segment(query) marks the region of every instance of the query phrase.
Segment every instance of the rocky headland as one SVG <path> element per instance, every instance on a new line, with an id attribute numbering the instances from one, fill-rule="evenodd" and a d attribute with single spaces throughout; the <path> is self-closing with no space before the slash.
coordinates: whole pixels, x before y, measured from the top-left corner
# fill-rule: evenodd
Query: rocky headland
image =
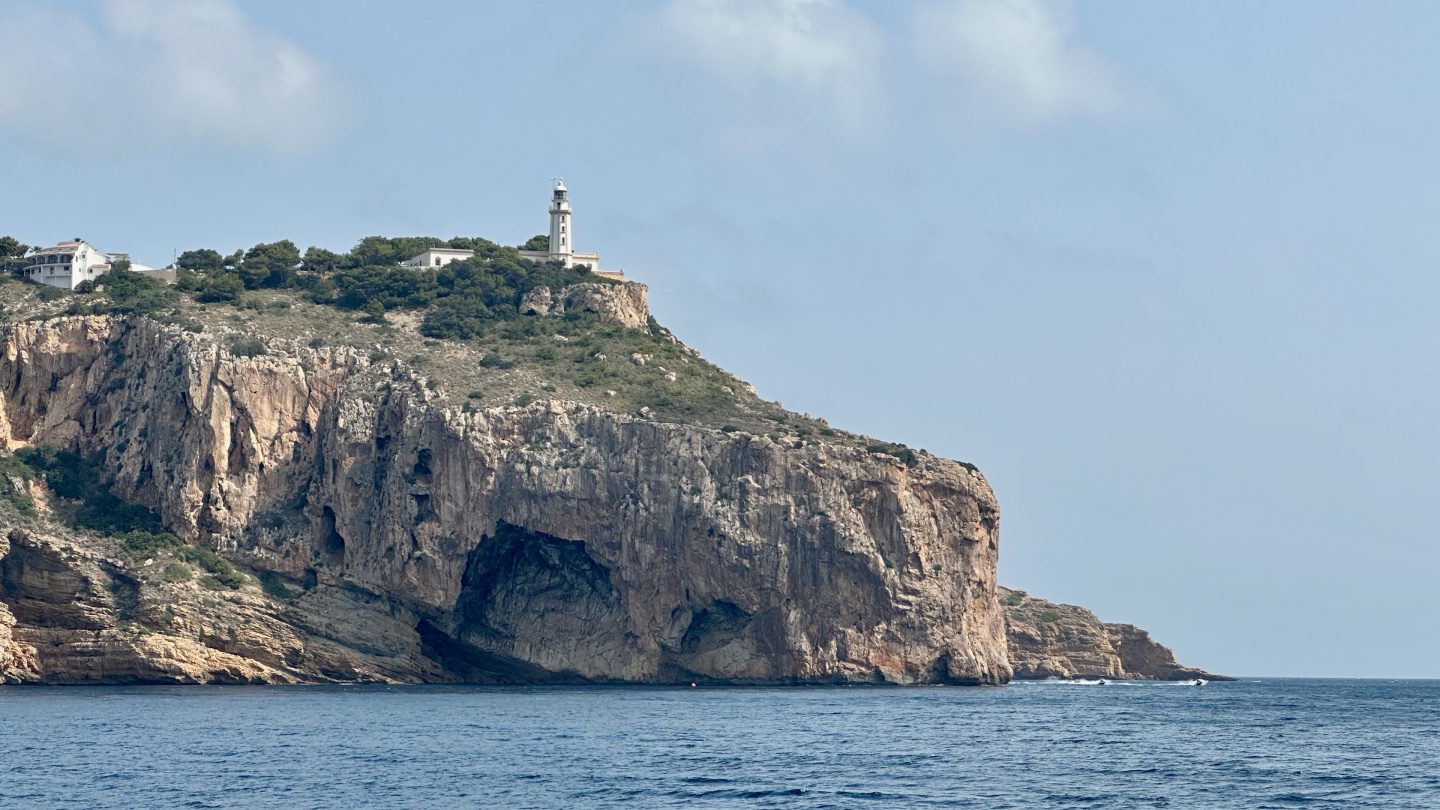
<path id="1" fill-rule="evenodd" d="M 1089 610 L 1078 606 L 1054 603 L 1030 596 L 1027 592 L 1000 587 L 998 593 L 1005 611 L 1009 657 L 1015 679 L 1088 678 L 1173 681 L 1195 679 L 1226 680 L 1230 678 L 1179 665 L 1171 649 L 1153 640 L 1146 631 L 1133 625 L 1103 623 Z"/>
<path id="2" fill-rule="evenodd" d="M 30 489 L 38 517 L 12 517 L 0 570 L 0 598 L 7 606 L 6 679 L 42 683 L 399 681 L 404 682 L 789 682 L 1000 683 L 1009 677 L 995 581 L 998 511 L 986 479 L 966 465 L 931 457 L 919 466 L 862 447 L 661 420 L 647 407 L 625 414 L 597 403 L 555 397 L 473 408 L 411 365 L 351 347 L 320 347 L 271 337 L 262 356 L 237 356 L 214 336 L 130 314 L 40 318 L 0 327 L 0 440 L 14 448 L 47 444 L 99 459 L 111 494 L 153 512 L 181 545 L 127 549 L 125 537 L 61 530 L 45 516 L 75 508 L 44 492 L 42 476 L 6 483 Z M 239 570 L 239 587 L 206 587 L 203 571 L 182 572 L 186 547 L 204 548 Z M 667 348 L 683 368 L 678 341 L 651 334 L 652 350 L 620 362 L 637 369 Z M 619 318 L 643 301 L 643 286 L 625 285 L 603 318 Z M 597 296 L 586 290 L 563 296 L 572 306 Z"/>
<path id="3" fill-rule="evenodd" d="M 996 584 L 999 511 L 989 484 L 973 466 L 838 430 L 759 399 L 749 385 L 707 362 L 649 317 L 643 284 L 595 284 L 529 289 L 515 318 L 466 339 L 435 339 L 404 309 L 361 320 L 283 290 L 218 307 L 165 291 L 165 313 L 79 306 L 12 281 L 0 286 L 0 445 L 17 454 L 0 456 L 0 681 L 39 684 L 210 683 L 1002 683 L 1014 676 L 1178 677 L 1190 673 L 1137 628 L 1082 621 L 1043 621 Z"/>

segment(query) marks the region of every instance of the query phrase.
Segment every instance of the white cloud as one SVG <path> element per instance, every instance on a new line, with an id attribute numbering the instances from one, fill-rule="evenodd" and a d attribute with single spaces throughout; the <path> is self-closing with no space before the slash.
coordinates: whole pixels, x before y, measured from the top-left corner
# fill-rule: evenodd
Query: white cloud
<path id="1" fill-rule="evenodd" d="M 776 82 L 852 114 L 859 114 L 874 94 L 881 40 L 871 21 L 836 0 L 673 0 L 661 11 L 662 32 L 674 53 L 691 61 L 723 81 L 743 87 Z"/>
<path id="2" fill-rule="evenodd" d="M 230 0 L 99 0 L 97 21 L 31 3 L 0 14 L 4 43 L 0 48 L 0 132 L 25 145 L 46 152 L 71 155 L 112 154 L 159 147 L 216 147 L 301 152 L 321 144 L 334 128 L 340 112 L 339 91 L 322 64 L 290 41 L 254 25 Z"/>
<path id="3" fill-rule="evenodd" d="M 958 76 L 966 84 L 971 110 L 1021 123 L 1042 123 L 1072 116 L 1098 116 L 1113 112 L 1123 105 L 1126 93 L 1118 73 L 1099 57 L 1073 41 L 1071 21 L 1064 8 L 1046 0 L 949 0 L 920 8 L 916 16 L 916 49 L 923 63 L 933 70 Z"/>

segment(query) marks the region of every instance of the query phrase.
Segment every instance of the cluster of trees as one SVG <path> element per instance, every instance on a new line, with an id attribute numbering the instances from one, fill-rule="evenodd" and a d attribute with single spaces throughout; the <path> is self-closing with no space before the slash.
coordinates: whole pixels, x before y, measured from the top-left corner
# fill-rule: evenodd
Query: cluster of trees
<path id="1" fill-rule="evenodd" d="M 428 309 L 421 331 L 429 337 L 466 339 L 479 334 L 488 322 L 517 317 L 522 295 L 539 286 L 559 287 L 594 279 L 587 268 L 566 268 L 558 262 L 536 263 L 521 259 L 516 249 L 478 238 L 458 238 L 447 241 L 428 237 L 367 237 L 344 255 L 312 246 L 302 254 L 291 240 L 264 244 L 226 256 L 209 249 L 187 251 L 179 257 L 177 286 L 203 302 L 237 301 L 245 291 L 269 288 L 303 288 L 315 302 L 365 312 L 373 319 L 382 320 L 386 311 L 397 308 Z M 450 263 L 442 268 L 400 267 L 400 262 L 436 246 L 474 251 L 472 259 Z M 548 248 L 548 236 L 528 241 L 527 248 L 543 240 Z"/>
<path id="2" fill-rule="evenodd" d="M 123 536 L 131 532 L 159 533 L 164 531 L 159 516 L 142 506 L 127 503 L 111 493 L 109 489 L 110 481 L 105 478 L 103 460 L 60 450 L 51 445 L 43 444 L 16 450 L 15 457 L 26 466 L 32 475 L 43 475 L 50 490 L 60 497 L 81 502 L 71 522 L 74 527 L 94 530 L 114 536 Z"/>
<path id="3" fill-rule="evenodd" d="M 243 291 L 271 288 L 294 288 L 319 289 L 322 294 L 335 292 L 323 280 L 338 273 L 374 268 L 392 268 L 429 248 L 440 247 L 474 250 L 478 258 L 487 259 L 508 250 L 486 239 L 458 238 L 447 241 L 429 237 L 388 238 L 384 237 L 367 237 L 345 255 L 312 246 L 302 254 L 293 241 L 265 243 L 225 256 L 212 249 L 188 250 L 177 258 L 181 288 L 198 293 L 200 300 L 217 301 L 235 300 Z"/>
<path id="4" fill-rule="evenodd" d="M 197 299 L 203 302 L 236 301 L 245 290 L 300 286 L 300 270 L 303 266 L 302 256 L 293 242 L 284 240 L 276 243 L 259 244 L 247 251 L 238 251 L 227 257 L 212 249 L 191 250 L 180 255 L 177 260 L 177 286 L 184 291 L 196 293 Z"/>
<path id="5" fill-rule="evenodd" d="M 363 239 L 344 255 L 314 246 L 302 251 L 290 240 L 262 244 L 226 255 L 210 248 L 186 251 L 177 258 L 177 288 L 203 302 L 238 302 L 246 291 L 286 288 L 304 289 L 313 301 L 366 313 L 372 320 L 383 320 L 386 311 L 397 308 L 428 309 L 421 331 L 429 337 L 463 339 L 477 336 L 488 323 L 518 317 L 519 303 L 524 294 L 539 286 L 560 287 L 596 279 L 587 267 L 567 268 L 557 262 L 538 263 L 521 259 L 517 250 L 480 238 L 441 239 L 429 237 L 392 238 L 374 236 Z M 106 290 L 100 300 L 75 307 L 89 311 L 154 313 L 174 302 L 174 294 L 157 281 L 127 273 L 112 272 L 94 282 Z M 438 268 L 403 268 L 400 263 L 428 249 L 441 247 L 474 251 L 474 257 Z M 30 249 L 9 236 L 0 240 L 0 263 L 26 255 Z M 526 242 L 522 249 L 549 250 L 548 236 L 539 235 Z"/>
<path id="6" fill-rule="evenodd" d="M 88 304 L 76 303 L 70 309 L 71 314 L 137 313 L 142 314 L 152 314 L 174 307 L 179 296 L 162 282 L 150 277 L 128 272 L 123 268 L 116 267 L 92 282 L 82 282 L 75 290 L 80 293 L 90 293 L 99 287 L 104 289 L 103 295 Z"/>
<path id="7" fill-rule="evenodd" d="M 12 272 L 19 266 L 19 261 L 30 253 L 33 247 L 22 243 L 10 236 L 0 237 L 0 272 Z"/>
<path id="8" fill-rule="evenodd" d="M 208 575 L 201 583 L 214 589 L 238 589 L 246 583 L 246 578 L 227 561 L 205 548 L 185 545 L 174 535 L 165 531 L 159 515 L 141 505 L 128 503 L 110 492 L 111 482 L 104 474 L 105 462 L 103 457 L 89 457 L 61 450 L 47 443 L 32 447 L 22 448 L 9 456 L 0 456 L 0 472 L 29 480 L 41 475 L 53 494 L 79 503 L 75 509 L 67 512 L 71 527 L 92 530 L 121 539 L 127 551 L 141 559 L 170 550 L 181 559 L 199 565 Z M 34 514 L 33 501 L 26 492 L 24 502 L 12 497 L 23 513 Z"/>

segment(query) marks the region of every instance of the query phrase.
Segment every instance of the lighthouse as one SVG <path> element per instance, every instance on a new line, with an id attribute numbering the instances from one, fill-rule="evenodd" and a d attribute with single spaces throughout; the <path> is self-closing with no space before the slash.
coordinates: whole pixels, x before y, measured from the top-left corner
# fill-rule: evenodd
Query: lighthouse
<path id="1" fill-rule="evenodd" d="M 550 212 L 550 255 L 560 260 L 568 267 L 572 265 L 573 253 L 572 210 L 563 178 L 555 178 Z"/>
<path id="2" fill-rule="evenodd" d="M 574 250 L 574 241 L 571 205 L 563 178 L 553 178 L 548 250 L 535 250 L 517 249 L 520 259 L 541 263 L 557 262 L 568 268 L 584 266 L 597 276 L 619 281 L 626 281 L 624 270 L 604 271 L 600 270 L 600 258 L 598 253 L 579 253 Z M 401 263 L 408 267 L 442 267 L 451 262 L 471 259 L 475 255 L 473 250 L 433 247 Z"/>
<path id="3" fill-rule="evenodd" d="M 600 271 L 600 258 L 598 253 L 580 253 L 575 250 L 571 203 L 563 178 L 553 178 L 552 195 L 550 206 L 549 249 L 545 251 L 518 250 L 520 257 L 534 262 L 559 262 L 568 268 L 580 265 L 588 266 L 595 275 L 622 281 L 626 279 L 623 270 Z"/>

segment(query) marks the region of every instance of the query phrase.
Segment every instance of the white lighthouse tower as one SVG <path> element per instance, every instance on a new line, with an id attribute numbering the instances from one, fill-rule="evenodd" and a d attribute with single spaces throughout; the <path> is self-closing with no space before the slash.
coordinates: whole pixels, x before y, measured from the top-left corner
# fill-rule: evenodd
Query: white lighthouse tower
<path id="1" fill-rule="evenodd" d="M 572 212 L 567 190 L 564 184 L 563 178 L 554 178 L 553 195 L 550 211 L 550 231 L 549 235 L 550 245 L 550 256 L 563 262 L 567 267 L 571 266 L 574 252 L 572 225 Z"/>
<path id="2" fill-rule="evenodd" d="M 600 258 L 598 253 L 580 253 L 575 250 L 571 205 L 563 178 L 553 179 L 552 198 L 550 208 L 549 250 L 545 251 L 519 250 L 521 258 L 539 262 L 557 261 L 568 267 L 583 265 L 589 266 L 591 272 L 604 277 L 619 280 L 625 279 L 623 270 L 605 272 L 600 270 Z"/>

